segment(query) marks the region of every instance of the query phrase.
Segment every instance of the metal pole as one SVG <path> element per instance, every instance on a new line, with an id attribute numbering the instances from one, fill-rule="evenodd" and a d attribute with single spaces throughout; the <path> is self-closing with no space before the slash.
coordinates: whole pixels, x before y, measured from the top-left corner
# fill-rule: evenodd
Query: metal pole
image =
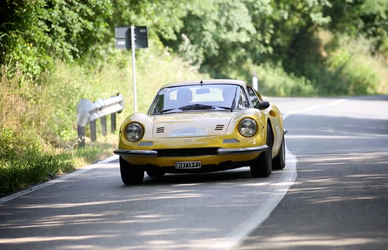
<path id="1" fill-rule="evenodd" d="M 133 94 L 134 110 L 135 114 L 137 111 L 137 102 L 136 85 L 136 74 L 135 57 L 135 31 L 134 33 L 135 26 L 132 25 L 131 28 L 131 41 L 132 57 L 133 75 Z"/>
<path id="2" fill-rule="evenodd" d="M 256 73 L 255 71 L 252 79 L 252 83 L 253 87 L 257 92 L 258 90 L 258 78 L 256 77 Z"/>

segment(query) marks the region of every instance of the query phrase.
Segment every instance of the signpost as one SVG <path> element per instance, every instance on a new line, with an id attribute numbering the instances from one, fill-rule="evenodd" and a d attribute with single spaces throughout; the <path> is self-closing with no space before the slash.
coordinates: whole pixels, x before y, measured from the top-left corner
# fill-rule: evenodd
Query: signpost
<path id="1" fill-rule="evenodd" d="M 148 47 L 148 31 L 146 26 L 127 26 L 123 27 L 115 27 L 116 49 L 132 49 L 132 55 L 133 77 L 133 92 L 134 112 L 137 112 L 137 105 L 136 82 L 136 77 L 135 54 L 135 49 L 146 48 Z"/>

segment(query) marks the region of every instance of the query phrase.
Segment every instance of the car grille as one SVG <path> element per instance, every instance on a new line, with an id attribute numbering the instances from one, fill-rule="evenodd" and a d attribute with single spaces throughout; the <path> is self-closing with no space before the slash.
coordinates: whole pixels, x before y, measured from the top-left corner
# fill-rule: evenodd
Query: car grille
<path id="1" fill-rule="evenodd" d="M 187 149 L 156 149 L 157 152 L 159 157 L 179 157 L 198 156 L 202 156 L 215 155 L 219 154 L 217 152 L 218 148 L 189 148 Z"/>

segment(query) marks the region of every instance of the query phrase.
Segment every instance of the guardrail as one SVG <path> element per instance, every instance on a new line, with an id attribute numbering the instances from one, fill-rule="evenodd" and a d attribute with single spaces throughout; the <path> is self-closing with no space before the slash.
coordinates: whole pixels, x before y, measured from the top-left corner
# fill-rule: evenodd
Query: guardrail
<path id="1" fill-rule="evenodd" d="M 89 123 L 90 125 L 91 140 L 96 141 L 97 137 L 96 124 L 96 120 L 100 118 L 101 122 L 101 127 L 103 136 L 107 135 L 106 115 L 111 115 L 111 132 L 114 133 L 116 129 L 116 113 L 120 113 L 124 107 L 124 101 L 123 97 L 120 93 L 107 99 L 98 99 L 97 101 L 93 102 L 87 99 L 81 99 L 77 107 L 77 122 L 78 138 L 79 142 L 78 146 L 83 147 L 85 146 L 85 128 Z"/>

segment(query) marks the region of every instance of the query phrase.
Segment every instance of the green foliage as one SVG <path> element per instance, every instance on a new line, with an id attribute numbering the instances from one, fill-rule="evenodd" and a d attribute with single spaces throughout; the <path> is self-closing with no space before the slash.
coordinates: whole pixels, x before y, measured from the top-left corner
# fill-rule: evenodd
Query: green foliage
<path id="1" fill-rule="evenodd" d="M 261 36 L 257 32 L 255 28 L 247 6 L 244 1 L 204 1 L 205 3 L 197 8 L 187 9 L 188 13 L 183 19 L 184 24 L 183 28 L 176 32 L 177 40 L 165 40 L 164 42 L 175 50 L 179 52 L 182 57 L 194 64 L 201 65 L 201 72 L 208 72 L 215 77 L 223 77 L 221 72 L 222 68 L 234 65 L 242 60 L 246 60 L 250 52 L 246 50 L 247 45 L 256 43 L 260 50 L 254 54 L 264 52 L 268 49 L 265 45 L 261 46 L 260 42 Z M 257 12 L 263 13 L 267 13 L 268 3 Z"/>
<path id="2" fill-rule="evenodd" d="M 156 34 L 162 38 L 176 40 L 176 32 L 183 28 L 184 24 L 182 19 L 186 16 L 189 10 L 200 9 L 206 8 L 208 1 L 198 0 L 193 0 L 189 1 L 183 0 L 176 0 L 172 1 L 166 0 L 157 0 L 153 1 L 143 0 L 130 1 L 126 0 L 117 0 L 112 2 L 114 9 L 114 13 L 109 21 L 112 31 L 115 26 L 147 25 L 152 36 Z"/>
<path id="3" fill-rule="evenodd" d="M 388 53 L 388 25 L 387 20 L 388 2 L 384 0 L 364 0 L 354 1 L 332 0 L 199 0 L 189 1 L 179 0 L 175 1 L 159 0 L 154 1 L 142 0 L 135 1 L 121 0 L 112 1 L 106 0 L 94 0 L 86 2 L 74 0 L 8 0 L 0 8 L 0 12 L 5 18 L 0 27 L 0 45 L 4 53 L 0 55 L 0 62 L 9 66 L 11 74 L 20 69 L 29 76 L 40 77 L 45 70 L 52 70 L 54 65 L 53 56 L 65 62 L 79 61 L 91 70 L 98 67 L 96 58 L 109 58 L 113 53 L 113 32 L 115 26 L 142 25 L 148 26 L 150 37 L 156 43 L 166 47 L 169 52 L 176 53 L 203 72 L 209 73 L 213 78 L 229 78 L 229 71 L 235 71 L 238 66 L 249 61 L 253 65 L 282 63 L 286 72 L 319 83 L 315 78 L 311 78 L 312 72 L 325 72 L 325 58 L 321 56 L 322 48 L 317 32 L 323 29 L 333 32 L 336 36 L 345 33 L 353 37 L 362 34 L 373 43 L 372 53 Z M 245 69 L 240 69 L 239 75 L 246 75 Z"/>
<path id="4" fill-rule="evenodd" d="M 63 168 L 71 165 L 71 158 L 67 158 L 53 153 L 54 149 L 48 150 L 49 146 L 45 141 L 46 135 L 53 133 L 47 129 L 46 118 L 51 109 L 42 100 L 41 86 L 32 84 L 30 79 L 17 71 L 14 77 L 9 78 L 4 67 L 0 84 L 0 166 L 0 196 L 48 179 L 54 177 L 56 173 Z M 20 81 L 21 77 L 25 80 Z"/>
<path id="5" fill-rule="evenodd" d="M 72 158 L 65 155 L 60 155 L 44 151 L 43 146 L 39 138 L 35 134 L 35 138 L 31 133 L 27 138 L 23 133 L 15 132 L 10 129 L 0 129 L 0 196 L 7 194 L 40 182 L 46 181 L 54 177 L 58 173 L 69 169 L 72 165 Z"/>
<path id="6" fill-rule="evenodd" d="M 253 70 L 257 73 L 257 75 L 259 82 L 259 90 L 262 95 L 279 96 L 311 96 L 316 94 L 315 89 L 311 81 L 302 76 L 298 77 L 294 75 L 287 74 L 280 63 L 274 64 L 264 64 L 254 68 Z"/>
<path id="7" fill-rule="evenodd" d="M 331 17 L 332 21 L 329 26 L 329 29 L 339 35 L 346 34 L 355 37 L 362 35 L 369 39 L 372 43 L 373 47 L 370 48 L 373 53 L 383 53 L 387 55 L 388 51 L 388 1 L 384 0 L 362 0 L 354 1 L 332 0 L 332 8 L 325 8 L 324 13 Z"/>
<path id="8" fill-rule="evenodd" d="M 336 81 L 331 84 L 332 86 L 336 85 L 338 89 L 333 93 L 336 94 L 354 95 L 371 94 L 378 92 L 382 82 L 385 81 L 381 77 L 386 78 L 388 71 L 386 65 L 368 53 L 370 50 L 371 42 L 362 37 L 355 41 L 351 40 L 347 37 L 342 37 L 339 45 L 339 49 L 331 53 L 327 61 L 327 67 L 329 71 L 334 73 Z M 328 94 L 333 94 L 329 92 Z"/>
<path id="9" fill-rule="evenodd" d="M 193 63 L 201 66 L 201 71 L 210 73 L 214 77 L 227 77 L 229 69 L 249 60 L 256 64 L 267 62 L 275 63 L 282 60 L 288 56 L 296 56 L 301 50 L 296 37 L 304 37 L 308 42 L 318 28 L 326 25 L 331 19 L 322 12 L 324 6 L 330 6 L 330 2 L 324 0 L 320 1 L 304 0 L 280 1 L 271 1 L 267 0 L 255 1 L 251 0 L 227 1 L 222 0 L 214 1 L 208 0 L 204 5 L 191 9 L 187 7 L 187 15 L 183 17 L 183 27 L 174 33 L 177 39 L 167 39 L 163 40 L 165 44 L 179 52 L 181 56 Z"/>
<path id="10" fill-rule="evenodd" d="M 97 55 L 100 48 L 99 43 L 106 43 L 109 39 L 109 29 L 106 20 L 112 13 L 112 8 L 109 0 L 93 0 L 85 2 L 72 0 L 73 1 L 57 0 L 6 0 L 6 2 L 0 6 L 0 15 L 4 18 L 0 27 L 0 47 L 2 52 L 0 56 L 0 63 L 3 65 L 8 65 L 11 74 L 21 69 L 28 76 L 39 77 L 42 72 L 52 69 L 53 63 L 53 56 L 69 61 L 82 57 L 90 53 Z"/>

